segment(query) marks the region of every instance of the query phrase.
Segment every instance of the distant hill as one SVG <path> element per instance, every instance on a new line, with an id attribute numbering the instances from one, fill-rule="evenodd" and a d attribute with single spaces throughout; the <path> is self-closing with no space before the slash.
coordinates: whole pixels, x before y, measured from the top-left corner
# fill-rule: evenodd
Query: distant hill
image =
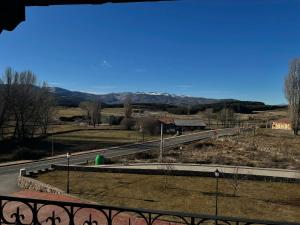
<path id="1" fill-rule="evenodd" d="M 230 108 L 239 113 L 254 113 L 258 111 L 272 110 L 280 108 L 286 108 L 286 105 L 266 105 L 262 102 L 254 101 L 242 101 L 234 99 L 216 99 L 197 97 L 180 96 L 166 93 L 156 93 L 152 92 L 148 93 L 142 92 L 131 93 L 133 92 L 113 93 L 98 95 L 76 91 L 72 91 L 65 89 L 56 87 L 51 89 L 58 104 L 62 106 L 72 106 L 77 107 L 81 102 L 93 100 L 96 97 L 100 97 L 103 105 L 107 105 L 104 107 L 123 107 L 124 100 L 130 94 L 132 102 L 138 108 L 167 111 L 176 114 L 187 114 L 188 104 L 190 107 L 190 113 L 194 114 L 207 108 L 212 108 L 216 112 L 225 107 Z"/>
<path id="2" fill-rule="evenodd" d="M 133 104 L 151 104 L 166 105 L 177 106 L 190 104 L 191 105 L 213 104 L 218 103 L 225 102 L 238 101 L 231 99 L 214 99 L 198 97 L 179 96 L 166 93 L 152 93 L 154 92 L 149 93 L 139 92 L 133 93 L 129 92 L 117 93 L 113 93 L 98 95 L 76 91 L 72 91 L 61 88 L 56 87 L 52 89 L 52 90 L 56 98 L 59 105 L 63 105 L 76 106 L 80 104 L 80 102 L 85 101 L 91 100 L 96 97 L 101 97 L 102 103 L 109 105 L 116 105 L 123 104 L 125 98 L 130 95 Z"/>

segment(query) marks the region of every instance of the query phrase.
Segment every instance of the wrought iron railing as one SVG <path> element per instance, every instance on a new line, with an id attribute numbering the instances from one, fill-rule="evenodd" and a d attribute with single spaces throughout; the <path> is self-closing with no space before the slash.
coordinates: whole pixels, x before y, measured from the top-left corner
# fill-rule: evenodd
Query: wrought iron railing
<path id="1" fill-rule="evenodd" d="M 115 207 L 92 204 L 43 200 L 32 199 L 7 196 L 0 196 L 0 225 L 5 224 L 28 225 L 40 225 L 44 224 L 53 225 L 177 225 L 181 224 L 185 225 L 210 225 L 208 224 L 229 225 L 300 225 L 300 223 L 279 222 L 259 220 L 252 220 L 239 218 L 215 216 L 176 212 L 138 209 L 119 207 Z"/>

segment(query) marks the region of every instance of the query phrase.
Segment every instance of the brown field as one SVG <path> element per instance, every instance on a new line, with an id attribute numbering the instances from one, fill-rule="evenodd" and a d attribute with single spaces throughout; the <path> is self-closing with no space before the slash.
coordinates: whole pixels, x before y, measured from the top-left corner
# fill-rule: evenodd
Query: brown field
<path id="1" fill-rule="evenodd" d="M 60 117 L 62 116 L 67 117 L 77 116 L 81 116 L 85 115 L 85 111 L 79 107 L 57 107 L 57 116 Z M 117 116 L 117 115 L 121 116 L 124 115 L 124 109 L 122 108 L 103 108 L 101 112 L 104 115 L 113 115 Z"/>
<path id="2" fill-rule="evenodd" d="M 57 107 L 57 117 L 62 117 L 60 116 L 68 117 L 77 116 L 81 116 L 85 114 L 84 110 L 83 110 L 79 107 Z"/>
<path id="3" fill-rule="evenodd" d="M 204 214 L 214 214 L 215 208 L 215 188 L 216 182 L 215 178 L 145 175 L 105 173 L 88 172 L 71 172 L 70 177 L 70 188 L 71 194 L 102 204 L 107 205 L 152 209 L 190 212 Z M 227 179 L 220 179 L 219 185 L 220 189 L 218 211 L 219 209 L 219 215 L 260 219 L 292 221 L 300 221 L 300 184 L 263 182 L 259 181 L 239 181 L 238 190 L 236 196 L 233 195 L 233 180 Z M 58 187 L 65 190 L 66 186 L 66 172 L 57 171 L 38 176 L 38 180 Z"/>
<path id="4" fill-rule="evenodd" d="M 256 121 L 266 121 L 271 122 L 272 120 L 276 120 L 282 118 L 288 117 L 288 114 L 287 109 L 277 109 L 277 110 L 259 111 L 258 111 L 253 114 L 237 114 L 240 118 L 242 120 L 249 120 L 249 118 L 250 118 Z"/>
<path id="5" fill-rule="evenodd" d="M 242 121 L 271 122 L 272 120 L 276 120 L 280 118 L 284 118 L 288 116 L 287 109 L 278 109 L 276 110 L 258 111 L 252 114 L 236 114 L 237 117 Z M 196 114 L 192 115 L 180 115 L 169 113 L 165 111 L 153 111 L 145 110 L 145 115 L 148 116 L 159 117 L 163 116 L 176 118 L 179 119 L 201 119 L 207 122 L 207 119 L 205 113 L 200 111 Z M 58 117 L 63 116 L 65 117 L 80 116 L 84 115 L 85 111 L 78 107 L 57 107 Z M 124 115 L 124 108 L 102 108 L 102 115 L 111 115 L 120 116 Z M 213 113 L 212 124 L 216 124 L 217 122 L 215 118 L 217 114 Z"/>
<path id="6" fill-rule="evenodd" d="M 252 131 L 242 134 L 225 138 L 213 139 L 206 140 L 174 147 L 170 149 L 165 149 L 164 159 L 169 162 L 195 163 L 206 164 L 214 164 L 231 165 L 274 168 L 295 169 L 300 170 L 300 136 L 294 137 L 291 131 L 287 131 L 267 129 L 256 129 L 255 137 Z M 125 158 L 118 158 L 114 159 L 116 163 L 133 162 L 152 162 L 157 159 L 158 151 L 154 151 L 152 152 L 139 154 Z"/>
<path id="7" fill-rule="evenodd" d="M 84 151 L 123 145 L 142 141 L 142 137 L 140 133 L 136 131 L 116 130 L 83 130 L 79 131 L 71 131 L 66 133 L 53 135 L 53 151 L 55 155 L 63 154 L 69 152 L 73 152 Z M 17 160 L 30 159 L 38 159 L 43 157 L 47 157 L 52 155 L 52 137 L 51 135 L 45 139 L 33 141 L 24 146 L 18 148 L 14 150 L 9 150 L 12 148 L 9 143 L 0 143 L 0 147 L 2 151 L 2 154 L 0 154 L 0 162 L 4 162 Z M 145 135 L 145 141 L 150 140 L 157 139 L 160 137 L 156 136 Z"/>

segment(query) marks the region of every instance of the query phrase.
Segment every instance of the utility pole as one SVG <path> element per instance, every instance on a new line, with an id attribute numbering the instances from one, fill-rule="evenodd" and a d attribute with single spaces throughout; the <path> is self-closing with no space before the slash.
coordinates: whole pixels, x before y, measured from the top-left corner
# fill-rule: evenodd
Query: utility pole
<path id="1" fill-rule="evenodd" d="M 50 136 L 52 136 L 51 140 L 52 144 L 51 148 L 52 146 L 51 150 L 52 148 L 52 154 L 51 154 L 53 158 L 54 154 L 54 147 L 53 134 L 53 126 L 52 128 L 52 135 Z"/>
<path id="2" fill-rule="evenodd" d="M 163 135 L 163 123 L 161 123 L 161 138 L 160 149 L 159 162 L 162 162 L 163 160 L 163 146 L 164 148 L 163 144 L 164 146 Z"/>

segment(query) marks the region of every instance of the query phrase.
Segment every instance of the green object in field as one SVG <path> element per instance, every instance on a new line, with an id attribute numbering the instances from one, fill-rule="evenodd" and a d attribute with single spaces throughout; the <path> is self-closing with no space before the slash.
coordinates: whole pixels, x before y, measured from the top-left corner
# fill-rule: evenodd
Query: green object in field
<path id="1" fill-rule="evenodd" d="M 104 157 L 101 155 L 96 155 L 95 161 L 95 165 L 100 165 L 104 164 Z"/>

